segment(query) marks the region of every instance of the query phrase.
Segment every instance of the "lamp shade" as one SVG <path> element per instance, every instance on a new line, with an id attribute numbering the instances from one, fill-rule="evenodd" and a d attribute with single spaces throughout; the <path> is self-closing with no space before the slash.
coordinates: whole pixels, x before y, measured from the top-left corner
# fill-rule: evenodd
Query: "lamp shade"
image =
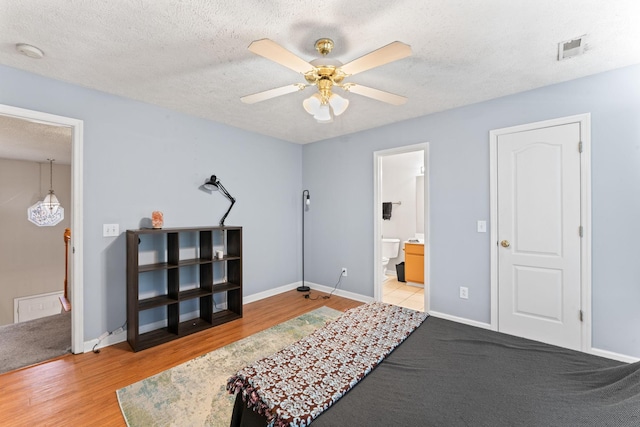
<path id="1" fill-rule="evenodd" d="M 346 110 L 349 104 L 349 100 L 346 99 L 336 94 L 332 94 L 329 99 L 329 103 L 332 109 L 335 116 L 339 116 Z"/>
<path id="2" fill-rule="evenodd" d="M 330 108 L 328 104 L 324 104 L 319 107 L 317 112 L 314 114 L 314 118 L 320 123 L 328 123 L 332 121 L 332 118 Z"/>
<path id="3" fill-rule="evenodd" d="M 314 116 L 318 123 L 329 123 L 333 121 L 333 115 L 338 116 L 345 112 L 349 104 L 349 100 L 342 97 L 336 94 L 330 93 L 329 98 L 324 100 L 321 94 L 315 93 L 311 96 L 303 101 L 303 106 L 306 112 Z"/>
<path id="4" fill-rule="evenodd" d="M 214 175 L 212 175 L 209 180 L 207 180 L 203 186 L 204 186 L 204 188 L 210 191 L 214 191 L 219 190 L 217 177 Z"/>
<path id="5" fill-rule="evenodd" d="M 321 98 L 321 97 L 318 93 L 314 93 L 311 97 L 308 98 L 303 101 L 303 106 L 304 108 L 309 114 L 314 115 L 317 113 L 322 103 Z"/>
<path id="6" fill-rule="evenodd" d="M 60 203 L 57 198 L 53 192 L 50 192 L 50 193 L 46 195 L 42 203 L 43 207 L 49 210 L 53 213 L 57 212 L 58 208 L 60 207 Z"/>

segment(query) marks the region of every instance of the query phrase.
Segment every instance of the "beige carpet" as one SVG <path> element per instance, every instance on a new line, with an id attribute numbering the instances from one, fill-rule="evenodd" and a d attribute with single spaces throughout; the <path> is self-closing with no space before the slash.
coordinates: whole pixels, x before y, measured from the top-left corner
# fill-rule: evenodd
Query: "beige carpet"
<path id="1" fill-rule="evenodd" d="M 39 363 L 69 353 L 71 349 L 71 314 L 69 312 L 61 314 L 19 323 L 0 326 L 0 373 L 6 372 Z"/>
<path id="2" fill-rule="evenodd" d="M 323 326 L 328 321 L 338 317 L 342 312 L 325 307 L 313 311 L 226 346 L 117 391 L 117 395 L 125 420 L 130 427 L 149 426 L 229 426 L 235 396 L 229 395 L 226 390 L 226 380 L 240 369 L 253 362 L 276 352 Z"/>

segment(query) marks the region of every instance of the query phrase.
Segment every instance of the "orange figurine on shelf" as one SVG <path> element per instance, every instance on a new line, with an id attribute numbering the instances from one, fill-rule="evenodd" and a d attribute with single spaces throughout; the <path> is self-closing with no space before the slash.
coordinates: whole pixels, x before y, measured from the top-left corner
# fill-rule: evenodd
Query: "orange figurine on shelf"
<path id="1" fill-rule="evenodd" d="M 163 222 L 164 224 L 163 217 L 163 213 L 160 211 L 153 211 L 152 214 L 152 227 L 155 229 L 159 229 L 163 227 Z"/>

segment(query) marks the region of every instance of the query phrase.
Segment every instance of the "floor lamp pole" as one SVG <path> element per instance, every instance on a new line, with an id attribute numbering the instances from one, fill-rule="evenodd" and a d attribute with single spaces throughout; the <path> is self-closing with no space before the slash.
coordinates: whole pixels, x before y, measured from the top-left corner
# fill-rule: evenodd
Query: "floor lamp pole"
<path id="1" fill-rule="evenodd" d="M 305 210 L 306 206 L 310 205 L 310 195 L 308 190 L 304 190 L 302 194 L 302 255 L 302 286 L 297 287 L 297 291 L 302 292 L 309 292 L 310 288 L 305 285 L 305 276 L 304 272 L 305 266 L 305 255 L 304 257 L 305 246 L 304 242 L 305 230 L 304 224 Z"/>

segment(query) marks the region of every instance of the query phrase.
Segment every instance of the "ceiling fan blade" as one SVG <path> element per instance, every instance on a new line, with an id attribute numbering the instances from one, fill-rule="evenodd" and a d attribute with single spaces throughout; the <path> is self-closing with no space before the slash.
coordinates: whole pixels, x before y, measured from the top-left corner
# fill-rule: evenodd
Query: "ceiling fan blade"
<path id="1" fill-rule="evenodd" d="M 314 69 L 313 65 L 294 54 L 273 41 L 269 39 L 260 39 L 252 42 L 248 48 L 251 52 L 264 57 L 284 66 L 297 72 L 303 74 Z"/>
<path id="2" fill-rule="evenodd" d="M 360 95 L 384 102 L 394 105 L 401 105 L 408 101 L 406 97 L 394 94 L 380 90 L 357 84 L 353 83 L 348 83 L 350 84 L 345 84 L 343 88 L 349 92 L 355 93 Z"/>
<path id="3" fill-rule="evenodd" d="M 342 66 L 341 68 L 344 73 L 348 75 L 352 75 L 392 62 L 412 55 L 411 47 L 403 42 L 396 41 L 387 45 L 358 58 Z"/>
<path id="4" fill-rule="evenodd" d="M 240 100 L 245 103 L 252 104 L 287 94 L 302 90 L 307 86 L 303 84 L 297 83 L 277 88 L 241 97 Z"/>

